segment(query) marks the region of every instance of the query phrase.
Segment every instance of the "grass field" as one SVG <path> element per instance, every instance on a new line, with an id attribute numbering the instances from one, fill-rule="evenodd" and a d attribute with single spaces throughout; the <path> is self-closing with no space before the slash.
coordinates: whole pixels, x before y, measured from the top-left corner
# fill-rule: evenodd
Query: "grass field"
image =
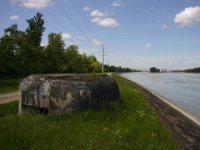
<path id="1" fill-rule="evenodd" d="M 0 94 L 5 93 L 13 92 L 18 90 L 19 83 L 19 79 L 0 79 Z"/>
<path id="2" fill-rule="evenodd" d="M 121 103 L 116 105 L 110 110 L 106 110 L 104 109 L 100 111 L 87 110 L 81 113 L 73 115 L 68 114 L 46 115 L 48 116 L 33 114 L 27 114 L 17 115 L 17 102 L 13 102 L 8 104 L 0 105 L 0 149 L 7 149 L 11 150 L 24 149 L 59 150 L 73 149 L 77 150 L 81 149 L 96 150 L 108 150 L 112 149 L 127 150 L 170 150 L 177 149 L 169 134 L 162 126 L 158 120 L 156 115 L 152 108 L 145 100 L 143 96 L 135 87 L 132 83 L 125 79 L 114 74 L 114 78 L 117 82 L 119 86 L 121 94 Z"/>

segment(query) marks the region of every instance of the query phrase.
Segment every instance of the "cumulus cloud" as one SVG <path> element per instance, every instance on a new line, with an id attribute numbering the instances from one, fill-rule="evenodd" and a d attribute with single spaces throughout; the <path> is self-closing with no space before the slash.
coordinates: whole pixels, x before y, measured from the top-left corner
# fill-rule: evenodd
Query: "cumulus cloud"
<path id="1" fill-rule="evenodd" d="M 92 20 L 90 21 L 95 23 L 99 21 L 101 19 L 98 17 L 96 17 L 92 19 Z"/>
<path id="2" fill-rule="evenodd" d="M 111 18 L 103 18 L 105 19 L 101 19 L 96 23 L 99 25 L 107 27 L 115 27 L 119 26 L 119 24 L 115 19 Z"/>
<path id="3" fill-rule="evenodd" d="M 68 40 L 72 38 L 72 37 L 69 33 L 63 32 L 61 35 L 63 40 Z"/>
<path id="4" fill-rule="evenodd" d="M 90 11 L 91 9 L 91 7 L 90 6 L 86 6 L 82 9 L 85 11 Z"/>
<path id="5" fill-rule="evenodd" d="M 12 3 L 15 4 L 17 3 L 18 4 L 21 6 L 28 8 L 37 9 L 41 9 L 46 7 L 50 4 L 52 0 L 12 0 Z"/>
<path id="6" fill-rule="evenodd" d="M 152 45 L 151 43 L 146 43 L 145 46 L 145 48 L 149 48 L 153 46 Z"/>
<path id="7" fill-rule="evenodd" d="M 106 16 L 105 13 L 102 12 L 98 10 L 94 10 L 89 14 L 93 17 L 101 17 Z"/>
<path id="8" fill-rule="evenodd" d="M 116 7 L 120 7 L 124 6 L 124 4 L 122 0 L 118 0 L 114 2 L 113 2 L 111 6 Z"/>
<path id="9" fill-rule="evenodd" d="M 11 16 L 9 19 L 12 20 L 18 20 L 20 18 L 16 15 Z"/>
<path id="10" fill-rule="evenodd" d="M 93 22 L 97 24 L 98 25 L 105 27 L 116 27 L 120 25 L 115 19 L 109 17 L 107 18 L 99 18 L 97 17 L 91 20 L 91 22 Z"/>
<path id="11" fill-rule="evenodd" d="M 197 7 L 190 7 L 186 8 L 181 12 L 177 14 L 176 15 L 174 19 L 174 21 L 175 23 L 180 25 L 182 27 L 191 25 L 195 23 L 200 22 L 200 6 L 195 6 Z"/>
<path id="12" fill-rule="evenodd" d="M 86 37 L 84 36 L 78 36 L 77 38 L 80 40 L 85 40 Z"/>
<path id="13" fill-rule="evenodd" d="M 102 42 L 96 39 L 92 39 L 92 43 L 95 45 L 101 45 L 102 43 Z"/>
<path id="14" fill-rule="evenodd" d="M 91 21 L 91 22 L 104 27 L 116 27 L 120 25 L 114 18 L 110 17 L 108 17 L 109 15 L 107 11 L 103 12 L 102 12 L 98 10 L 94 10 L 89 14 L 93 17 Z"/>
<path id="15" fill-rule="evenodd" d="M 167 24 L 163 24 L 161 27 L 161 29 L 167 29 L 168 27 L 168 25 Z"/>

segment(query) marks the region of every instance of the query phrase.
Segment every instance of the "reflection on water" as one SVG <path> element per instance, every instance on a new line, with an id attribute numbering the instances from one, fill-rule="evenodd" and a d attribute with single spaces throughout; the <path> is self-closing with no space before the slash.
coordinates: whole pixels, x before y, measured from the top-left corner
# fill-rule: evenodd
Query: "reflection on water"
<path id="1" fill-rule="evenodd" d="M 144 86 L 152 90 L 169 99 L 175 103 L 179 106 L 189 111 L 198 116 L 200 116 L 200 74 L 184 73 L 125 73 L 121 75 L 126 78 Z"/>

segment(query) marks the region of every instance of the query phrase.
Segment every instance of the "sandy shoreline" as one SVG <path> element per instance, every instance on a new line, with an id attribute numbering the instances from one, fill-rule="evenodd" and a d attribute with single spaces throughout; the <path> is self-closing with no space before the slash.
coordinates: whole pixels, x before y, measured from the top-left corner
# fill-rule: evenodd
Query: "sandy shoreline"
<path id="1" fill-rule="evenodd" d="M 189 150 L 200 150 L 200 119 L 192 114 L 179 107 L 169 100 L 165 98 L 157 93 L 150 90 L 132 81 L 131 81 L 141 92 L 152 106 L 153 106 L 157 113 L 159 118 L 163 124 L 172 134 L 175 141 L 180 148 L 180 149 Z"/>

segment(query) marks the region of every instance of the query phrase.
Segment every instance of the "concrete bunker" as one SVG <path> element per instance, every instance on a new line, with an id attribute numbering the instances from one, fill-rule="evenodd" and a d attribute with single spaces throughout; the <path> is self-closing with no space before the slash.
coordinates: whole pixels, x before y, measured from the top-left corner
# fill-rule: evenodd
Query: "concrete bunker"
<path id="1" fill-rule="evenodd" d="M 45 113 L 45 114 L 53 112 L 75 112 L 83 110 L 87 108 L 99 109 L 103 106 L 108 106 L 114 102 L 118 101 L 120 96 L 119 89 L 116 82 L 110 77 L 106 75 L 100 75 L 90 74 L 86 75 L 82 74 L 76 75 L 78 74 L 40 74 L 38 75 L 31 75 L 23 79 L 20 83 L 19 90 L 20 90 L 19 113 L 21 113 L 24 111 L 36 111 L 41 113 Z"/>

